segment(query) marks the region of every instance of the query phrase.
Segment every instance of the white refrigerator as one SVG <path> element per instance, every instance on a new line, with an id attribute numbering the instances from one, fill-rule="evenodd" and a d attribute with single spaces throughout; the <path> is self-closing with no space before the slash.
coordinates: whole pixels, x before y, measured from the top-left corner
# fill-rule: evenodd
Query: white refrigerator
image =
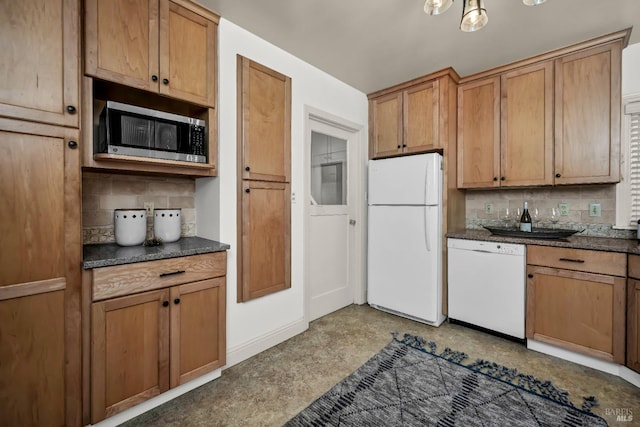
<path id="1" fill-rule="evenodd" d="M 445 319 L 442 312 L 442 156 L 437 153 L 424 154 L 369 161 L 368 179 L 368 303 L 373 307 L 438 327 Z"/>

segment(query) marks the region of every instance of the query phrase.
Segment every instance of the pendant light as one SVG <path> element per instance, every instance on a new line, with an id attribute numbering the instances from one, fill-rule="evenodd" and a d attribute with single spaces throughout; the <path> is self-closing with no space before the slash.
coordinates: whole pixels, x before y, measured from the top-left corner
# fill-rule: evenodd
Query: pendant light
<path id="1" fill-rule="evenodd" d="M 482 0 L 463 0 L 463 11 L 460 26 L 460 30 L 467 32 L 471 32 L 476 31 L 484 27 L 488 21 L 488 17 Z"/>
<path id="2" fill-rule="evenodd" d="M 426 0 L 424 7 L 424 12 L 430 15 L 436 15 L 444 13 L 452 5 L 454 0 Z"/>
<path id="3" fill-rule="evenodd" d="M 545 2 L 547 0 L 523 0 L 523 3 L 528 6 L 534 6 L 539 5 Z"/>

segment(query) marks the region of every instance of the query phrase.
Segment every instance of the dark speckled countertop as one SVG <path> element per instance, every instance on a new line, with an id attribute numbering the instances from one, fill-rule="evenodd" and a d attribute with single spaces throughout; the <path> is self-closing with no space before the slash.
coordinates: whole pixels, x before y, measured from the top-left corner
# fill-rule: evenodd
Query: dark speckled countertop
<path id="1" fill-rule="evenodd" d="M 446 237 L 451 238 L 473 240 L 494 241 L 498 242 L 548 246 L 583 249 L 640 254 L 640 247 L 637 240 L 633 239 L 627 239 L 600 237 L 583 236 L 575 235 L 565 239 L 543 239 L 512 237 L 492 235 L 489 231 L 477 229 L 466 229 L 447 232 Z"/>
<path id="2" fill-rule="evenodd" d="M 146 247 L 141 245 L 126 247 L 120 246 L 115 243 L 99 244 L 91 244 L 83 245 L 83 269 L 87 269 L 140 262 L 209 253 L 228 250 L 231 247 L 227 244 L 199 237 L 183 237 L 177 241 L 153 247 Z"/>

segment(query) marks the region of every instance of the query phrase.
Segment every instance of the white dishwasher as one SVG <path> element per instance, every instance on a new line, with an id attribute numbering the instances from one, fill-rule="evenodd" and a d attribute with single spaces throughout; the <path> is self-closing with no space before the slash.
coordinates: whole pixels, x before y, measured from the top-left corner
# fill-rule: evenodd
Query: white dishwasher
<path id="1" fill-rule="evenodd" d="M 521 339 L 525 339 L 525 318 L 526 252 L 525 245 L 449 238 L 447 243 L 448 249 L 448 314 L 449 318 Z"/>

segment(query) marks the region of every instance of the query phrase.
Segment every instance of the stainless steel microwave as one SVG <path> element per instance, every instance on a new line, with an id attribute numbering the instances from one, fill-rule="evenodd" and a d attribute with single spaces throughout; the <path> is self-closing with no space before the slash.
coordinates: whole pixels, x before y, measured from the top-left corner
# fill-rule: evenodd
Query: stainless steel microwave
<path id="1" fill-rule="evenodd" d="M 94 152 L 99 153 L 105 153 L 202 163 L 207 163 L 207 139 L 206 124 L 203 120 L 121 103 L 108 100 L 100 115 L 99 126 L 99 136 Z"/>

